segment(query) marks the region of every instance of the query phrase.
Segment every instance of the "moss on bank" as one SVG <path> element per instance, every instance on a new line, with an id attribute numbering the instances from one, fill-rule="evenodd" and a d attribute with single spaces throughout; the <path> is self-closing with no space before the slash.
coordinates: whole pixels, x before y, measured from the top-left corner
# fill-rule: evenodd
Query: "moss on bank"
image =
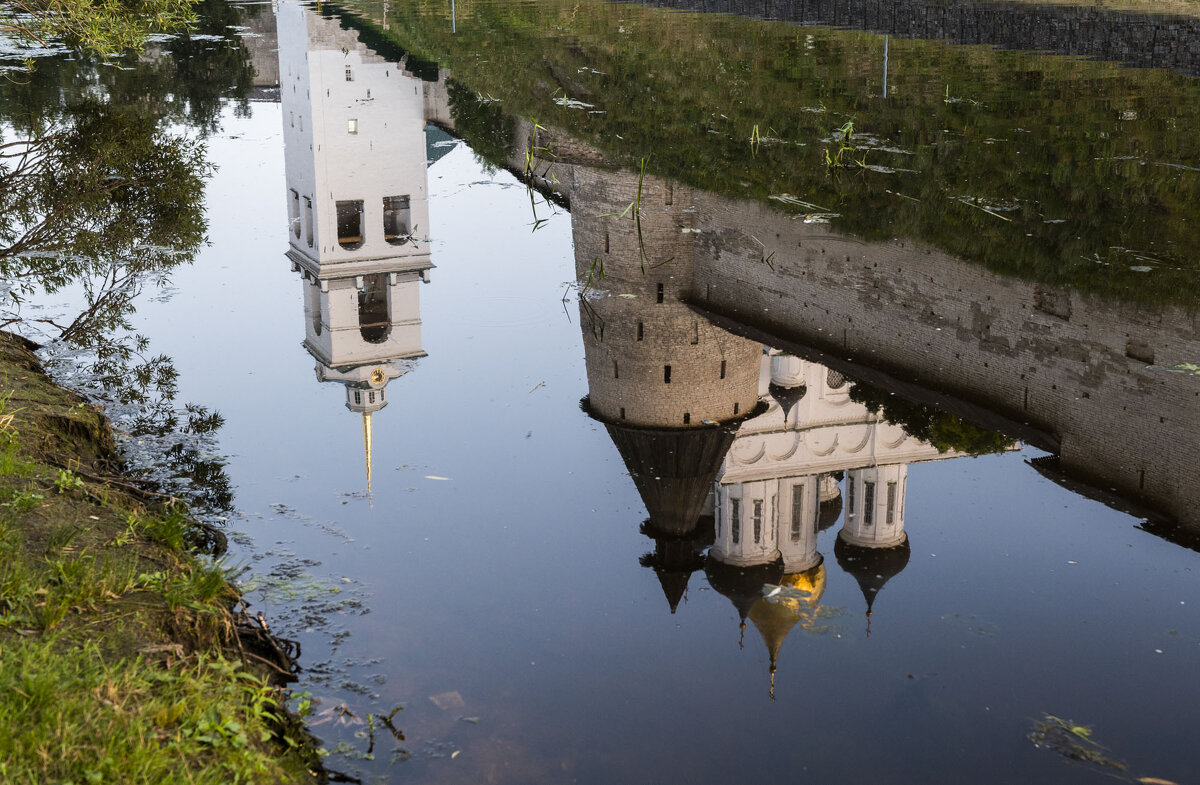
<path id="1" fill-rule="evenodd" d="M 321 780 L 321 765 L 302 723 L 287 711 L 279 677 L 287 674 L 288 663 L 279 643 L 236 608 L 239 598 L 221 565 L 193 552 L 196 528 L 181 504 L 132 487 L 121 475 L 108 422 L 99 410 L 49 381 L 26 341 L 0 331 L 0 777 L 5 783 L 295 783 Z"/>

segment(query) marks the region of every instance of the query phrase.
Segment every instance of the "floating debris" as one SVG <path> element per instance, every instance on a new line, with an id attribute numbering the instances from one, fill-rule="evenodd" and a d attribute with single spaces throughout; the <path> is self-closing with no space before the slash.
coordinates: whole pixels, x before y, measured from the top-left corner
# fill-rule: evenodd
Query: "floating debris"
<path id="1" fill-rule="evenodd" d="M 555 99 L 555 103 L 560 106 L 573 109 L 594 109 L 594 104 L 584 102 L 569 98 L 565 96 L 560 97 Z"/>
<path id="2" fill-rule="evenodd" d="M 456 691 L 449 691 L 430 696 L 429 700 L 440 709 L 447 710 L 454 708 L 461 708 L 465 706 L 465 702 L 460 693 Z"/>
<path id="3" fill-rule="evenodd" d="M 1189 362 L 1179 363 L 1173 366 L 1150 365 L 1147 369 L 1154 370 L 1160 370 L 1175 373 L 1182 373 L 1187 374 L 1200 375 L 1200 365 Z"/>
<path id="4" fill-rule="evenodd" d="M 1093 731 L 1091 727 L 1074 723 L 1046 713 L 1042 720 L 1036 723 L 1033 730 L 1028 737 L 1039 749 L 1049 749 L 1067 758 L 1121 771 L 1126 771 L 1126 765 L 1110 758 L 1104 752 L 1105 748 L 1092 738 Z"/>

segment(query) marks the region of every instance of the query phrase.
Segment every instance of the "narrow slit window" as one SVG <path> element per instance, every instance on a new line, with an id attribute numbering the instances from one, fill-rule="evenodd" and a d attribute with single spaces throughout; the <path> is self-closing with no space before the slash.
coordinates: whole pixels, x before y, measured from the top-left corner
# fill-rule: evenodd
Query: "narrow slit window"
<path id="1" fill-rule="evenodd" d="M 683 422 L 685 425 L 690 424 L 690 413 L 684 413 L 683 418 Z"/>
<path id="2" fill-rule="evenodd" d="M 657 287 L 657 303 L 664 303 L 664 284 L 658 282 Z"/>
<path id="3" fill-rule="evenodd" d="M 309 248 L 313 248 L 314 242 L 313 213 L 312 203 L 310 197 L 303 197 L 304 205 L 304 218 L 306 241 Z"/>
<path id="4" fill-rule="evenodd" d="M 736 499 L 731 499 L 731 516 L 730 520 L 731 532 L 731 539 L 733 544 L 739 544 L 740 540 L 740 500 Z"/>
<path id="5" fill-rule="evenodd" d="M 790 529 L 790 537 L 792 542 L 799 542 L 800 538 L 803 506 L 803 496 L 804 486 L 799 484 L 795 484 L 792 490 L 792 505 Z"/>
<path id="6" fill-rule="evenodd" d="M 754 500 L 753 505 L 753 537 L 756 544 L 761 543 L 762 533 L 763 500 Z"/>
<path id="7" fill-rule="evenodd" d="M 641 322 L 639 322 L 637 328 L 637 340 L 642 342 L 644 335 L 644 324 Z"/>
<path id="8" fill-rule="evenodd" d="M 735 416 L 739 414 L 739 403 L 735 402 L 733 408 L 733 413 Z"/>
<path id="9" fill-rule="evenodd" d="M 875 483 L 867 480 L 864 484 L 864 525 L 869 526 L 873 525 L 874 500 Z"/>
<path id="10" fill-rule="evenodd" d="M 669 384 L 671 383 L 671 365 L 664 365 L 664 383 Z"/>
<path id="11" fill-rule="evenodd" d="M 895 509 L 897 494 L 897 486 L 896 482 L 887 482 L 887 493 L 886 522 L 889 526 L 895 522 Z"/>
<path id="12" fill-rule="evenodd" d="M 720 379 L 726 379 L 727 362 L 728 361 L 722 360 L 720 366 Z"/>
<path id="13" fill-rule="evenodd" d="M 619 379 L 619 369 L 618 362 L 614 360 L 613 363 L 613 369 L 614 379 Z"/>
<path id="14" fill-rule="evenodd" d="M 853 521 L 856 516 L 855 497 L 856 499 L 856 483 L 854 478 L 850 476 L 847 480 L 848 507 L 847 514 L 847 521 Z"/>
<path id="15" fill-rule="evenodd" d="M 626 411 L 624 407 L 620 407 L 619 413 L 620 419 L 624 420 L 626 417 Z"/>
<path id="16" fill-rule="evenodd" d="M 346 66 L 344 71 L 345 75 L 345 81 L 350 82 L 354 81 L 353 71 L 351 66 Z"/>

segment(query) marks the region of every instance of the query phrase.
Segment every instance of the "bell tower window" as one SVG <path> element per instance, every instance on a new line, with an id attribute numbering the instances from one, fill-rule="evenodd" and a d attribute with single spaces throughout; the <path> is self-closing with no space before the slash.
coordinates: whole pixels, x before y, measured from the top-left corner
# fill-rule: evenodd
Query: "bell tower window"
<path id="1" fill-rule="evenodd" d="M 336 206 L 338 237 L 338 242 L 341 247 L 347 250 L 353 250 L 362 246 L 364 240 L 363 235 L 363 200 L 348 200 L 346 201 L 337 201 Z"/>
<path id="2" fill-rule="evenodd" d="M 407 243 L 411 236 L 411 217 L 410 198 L 407 194 L 406 195 L 383 197 L 383 227 L 385 239 L 389 244 L 396 245 Z"/>
<path id="3" fill-rule="evenodd" d="M 387 274 L 378 273 L 364 276 L 362 289 L 358 293 L 359 307 L 358 311 L 361 338 L 368 343 L 381 343 L 387 339 L 391 329 L 389 313 Z"/>

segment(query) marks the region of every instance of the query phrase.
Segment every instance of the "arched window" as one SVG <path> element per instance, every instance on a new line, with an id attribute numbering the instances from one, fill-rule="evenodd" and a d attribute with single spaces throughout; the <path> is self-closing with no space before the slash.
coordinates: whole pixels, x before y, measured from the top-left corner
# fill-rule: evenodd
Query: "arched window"
<path id="1" fill-rule="evenodd" d="M 373 274 L 364 276 L 364 284 L 359 293 L 359 323 L 361 336 L 367 343 L 382 343 L 389 337 L 391 327 L 388 298 L 388 274 Z"/>
<path id="2" fill-rule="evenodd" d="M 411 239 L 411 220 L 410 197 L 407 195 L 383 197 L 383 223 L 384 235 L 387 242 L 393 245 L 401 245 Z"/>
<path id="3" fill-rule="evenodd" d="M 353 250 L 362 246 L 364 240 L 363 235 L 363 200 L 358 200 L 336 201 L 338 240 L 340 247 L 349 250 Z"/>
<path id="4" fill-rule="evenodd" d="M 311 321 L 311 326 L 314 334 L 319 336 L 322 332 L 321 293 L 318 281 L 314 279 L 311 283 L 306 283 L 305 289 L 306 301 L 306 305 Z"/>

